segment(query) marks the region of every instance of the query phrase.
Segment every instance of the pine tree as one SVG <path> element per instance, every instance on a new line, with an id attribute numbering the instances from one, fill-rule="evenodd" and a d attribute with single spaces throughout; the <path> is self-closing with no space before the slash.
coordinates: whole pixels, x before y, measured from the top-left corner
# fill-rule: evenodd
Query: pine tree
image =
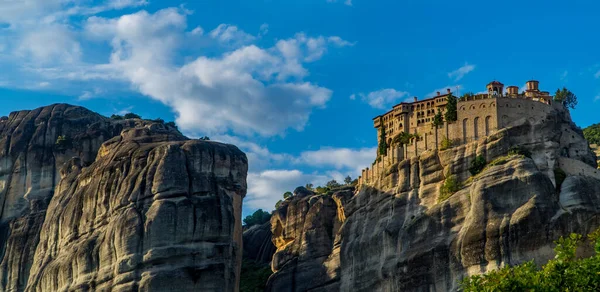
<path id="1" fill-rule="evenodd" d="M 386 156 L 387 154 L 386 132 L 386 130 L 384 126 L 381 127 L 379 146 L 378 152 L 378 156 Z"/>
<path id="2" fill-rule="evenodd" d="M 446 108 L 445 119 L 448 123 L 451 123 L 457 121 L 457 98 L 451 94 L 449 95 L 448 95 Z"/>

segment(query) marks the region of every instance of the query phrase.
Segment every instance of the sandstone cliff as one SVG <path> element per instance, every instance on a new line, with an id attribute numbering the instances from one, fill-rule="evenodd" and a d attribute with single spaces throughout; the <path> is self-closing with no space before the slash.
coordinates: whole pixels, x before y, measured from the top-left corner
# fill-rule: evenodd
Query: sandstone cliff
<path id="1" fill-rule="evenodd" d="M 552 242 L 560 236 L 573 232 L 586 234 L 600 225 L 600 175 L 596 169 L 596 158 L 583 138 L 581 130 L 573 124 L 567 111 L 558 106 L 550 110 L 546 118 L 534 122 L 522 119 L 480 141 L 442 151 L 428 151 L 415 158 L 387 166 L 385 174 L 369 185 L 363 185 L 349 198 L 343 200 L 332 197 L 313 195 L 305 197 L 297 196 L 276 210 L 272 218 L 273 241 L 277 248 L 272 264 L 274 273 L 269 280 L 268 291 L 457 291 L 460 280 L 466 276 L 533 259 L 540 265 L 553 256 Z M 463 184 L 462 188 L 448 199 L 440 196 L 439 189 L 448 175 L 456 175 Z M 469 164 L 478 155 L 484 156 L 489 165 L 472 179 L 468 171 Z M 508 155 L 515 145 L 532 155 Z M 561 173 L 567 174 L 562 180 Z"/>
<path id="2" fill-rule="evenodd" d="M 209 291 L 236 291 L 241 253 L 241 202 L 246 190 L 247 158 L 236 147 L 212 142 L 189 140 L 176 130 L 161 123 L 139 120 L 111 120 L 82 108 L 65 105 L 55 105 L 30 111 L 21 111 L 0 119 L 0 260 L 0 291 L 133 291 L 179 291 L 183 289 L 201 289 Z M 66 138 L 58 144 L 59 136 Z"/>
<path id="3" fill-rule="evenodd" d="M 261 264 L 270 265 L 272 257 L 276 250 L 276 249 L 272 242 L 271 229 L 271 225 L 269 221 L 261 225 L 254 225 L 243 232 L 243 257 Z"/>

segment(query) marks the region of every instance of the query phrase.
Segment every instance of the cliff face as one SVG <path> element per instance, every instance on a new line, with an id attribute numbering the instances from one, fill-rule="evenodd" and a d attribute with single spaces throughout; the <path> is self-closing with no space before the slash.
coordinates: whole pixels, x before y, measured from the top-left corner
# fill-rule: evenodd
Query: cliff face
<path id="1" fill-rule="evenodd" d="M 79 107 L 55 105 L 31 111 L 13 113 L 10 117 L 0 119 L 0 152 L 0 196 L 2 204 L 0 247 L 0 291 L 134 290 L 161 291 L 188 289 L 201 289 L 209 291 L 234 291 L 238 281 L 241 256 L 241 202 L 246 190 L 247 159 L 235 146 L 187 139 L 174 129 L 155 122 L 136 120 L 113 121 Z M 57 145 L 58 135 L 69 138 Z"/>
<path id="2" fill-rule="evenodd" d="M 273 217 L 273 240 L 278 249 L 271 264 L 275 273 L 269 280 L 269 291 L 449 291 L 457 289 L 462 278 L 471 274 L 482 273 L 509 264 L 516 264 L 533 259 L 540 265 L 554 256 L 552 242 L 560 236 L 574 232 L 586 234 L 600 225 L 600 176 L 596 171 L 595 155 L 591 152 L 579 129 L 572 123 L 568 113 L 556 106 L 545 118 L 536 122 L 522 119 L 480 141 L 442 151 L 428 151 L 415 158 L 387 166 L 385 173 L 372 184 L 363 186 L 348 200 L 320 199 L 334 201 L 337 206 L 325 211 L 298 211 L 298 206 L 308 206 L 305 198 L 296 198 L 276 211 Z M 457 175 L 464 186 L 448 199 L 441 198 L 439 189 L 448 175 Z M 478 155 L 485 157 L 489 164 L 481 173 L 470 179 L 469 164 Z M 532 157 L 508 154 L 514 146 L 530 152 Z M 332 230 L 335 235 L 312 241 L 308 240 L 315 234 L 329 234 L 318 230 Z M 342 219 L 338 230 L 330 228 L 330 221 Z M 305 266 L 315 273 L 307 285 Z M 564 181 L 554 173 L 560 173 L 560 168 L 567 176 Z M 318 256 L 306 257 L 313 250 L 321 251 Z M 312 226 L 302 224 L 302 215 Z"/>
<path id="3" fill-rule="evenodd" d="M 276 249 L 272 242 L 271 229 L 270 221 L 260 225 L 255 225 L 251 227 L 243 232 L 243 257 L 261 264 L 271 265 L 270 264 Z"/>

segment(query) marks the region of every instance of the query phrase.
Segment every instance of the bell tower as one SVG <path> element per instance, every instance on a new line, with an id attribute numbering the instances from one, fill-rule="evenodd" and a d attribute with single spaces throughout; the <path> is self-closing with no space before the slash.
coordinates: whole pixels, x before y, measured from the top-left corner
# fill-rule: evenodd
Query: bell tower
<path id="1" fill-rule="evenodd" d="M 491 82 L 486 86 L 488 94 L 492 96 L 502 96 L 503 94 L 504 84 L 495 80 Z"/>

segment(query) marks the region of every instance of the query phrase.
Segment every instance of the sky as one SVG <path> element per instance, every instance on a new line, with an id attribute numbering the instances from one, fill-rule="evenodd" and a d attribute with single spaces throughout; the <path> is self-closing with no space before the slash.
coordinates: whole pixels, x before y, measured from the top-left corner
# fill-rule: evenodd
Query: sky
<path id="1" fill-rule="evenodd" d="M 437 91 L 481 92 L 492 79 L 521 87 L 530 79 L 540 80 L 540 89 L 552 92 L 563 85 L 578 95 L 579 103 L 571 115 L 580 128 L 600 121 L 600 62 L 597 13 L 600 9 L 599 1 L 466 1 L 288 0 L 205 0 L 201 1 L 151 0 L 0 0 L 0 115 L 59 102 L 81 105 L 104 115 L 134 112 L 144 117 L 175 121 L 184 134 L 192 138 L 208 135 L 213 140 L 235 144 L 249 157 L 248 190 L 243 209 L 245 216 L 259 208 L 270 211 L 283 193 L 305 184 L 323 185 L 332 178 L 341 181 L 348 175 L 354 178 L 375 159 L 377 136 L 371 120 L 401 101 L 430 97 Z"/>

